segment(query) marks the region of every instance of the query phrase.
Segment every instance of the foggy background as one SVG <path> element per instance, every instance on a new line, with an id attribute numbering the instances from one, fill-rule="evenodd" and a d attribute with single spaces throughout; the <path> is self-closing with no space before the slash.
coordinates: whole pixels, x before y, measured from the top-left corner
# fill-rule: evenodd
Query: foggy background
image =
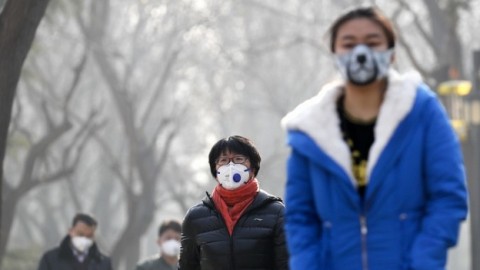
<path id="1" fill-rule="evenodd" d="M 242 135 L 253 140 L 262 157 L 259 179 L 261 188 L 283 198 L 285 178 L 285 163 L 288 152 L 279 120 L 302 101 L 316 94 L 322 85 L 337 76 L 329 51 L 327 28 L 338 15 L 355 6 L 375 4 L 394 22 L 398 34 L 395 68 L 402 72 L 417 69 L 434 90 L 440 82 L 452 79 L 472 79 L 474 72 L 472 53 L 480 48 L 480 0 L 364 1 L 342 0 L 51 0 L 25 64 L 16 94 L 4 165 L 2 229 L 7 238 L 0 243 L 0 263 L 3 270 L 35 270 L 42 253 L 57 246 L 65 235 L 76 212 L 91 212 L 100 223 L 95 238 L 101 250 L 112 258 L 115 270 L 133 269 L 137 261 L 159 252 L 155 242 L 159 223 L 166 218 L 182 219 L 187 210 L 213 189 L 215 182 L 209 172 L 207 155 L 212 145 L 221 138 L 231 135 Z M 450 253 L 449 270 L 471 270 L 471 234 L 468 220 L 463 226 L 458 247 Z M 467 151 L 465 158 L 468 164 L 479 164 Z"/>

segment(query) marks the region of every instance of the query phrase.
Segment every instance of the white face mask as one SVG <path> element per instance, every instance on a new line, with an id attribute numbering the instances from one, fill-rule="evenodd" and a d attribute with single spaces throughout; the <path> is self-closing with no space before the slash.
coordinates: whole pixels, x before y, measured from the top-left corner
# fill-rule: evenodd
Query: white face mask
<path id="1" fill-rule="evenodd" d="M 81 236 L 75 236 L 71 238 L 72 245 L 73 245 L 75 249 L 83 253 L 85 253 L 93 244 L 93 240 L 89 238 Z"/>
<path id="2" fill-rule="evenodd" d="M 229 164 L 221 166 L 217 171 L 217 179 L 222 187 L 229 190 L 233 190 L 238 188 L 244 184 L 248 181 L 250 176 L 249 169 L 245 165 L 241 164 L 235 164 L 231 161 Z"/>
<path id="3" fill-rule="evenodd" d="M 387 74 L 394 48 L 383 51 L 379 51 L 373 50 L 369 47 L 363 44 L 358 44 L 350 52 L 343 54 L 336 54 L 334 55 L 336 63 L 343 77 L 356 85 L 367 85 L 378 79 L 384 78 Z"/>
<path id="4" fill-rule="evenodd" d="M 174 239 L 170 239 L 162 243 L 161 248 L 162 255 L 163 254 L 171 257 L 175 257 L 179 255 L 180 253 L 180 249 L 181 245 L 180 242 Z"/>

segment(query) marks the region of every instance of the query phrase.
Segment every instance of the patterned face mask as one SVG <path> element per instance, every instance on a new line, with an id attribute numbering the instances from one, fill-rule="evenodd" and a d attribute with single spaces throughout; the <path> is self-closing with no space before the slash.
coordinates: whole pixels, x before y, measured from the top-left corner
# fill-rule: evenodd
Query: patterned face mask
<path id="1" fill-rule="evenodd" d="M 367 85 L 378 79 L 386 77 L 393 52 L 393 48 L 383 51 L 376 51 L 363 44 L 358 44 L 350 52 L 343 54 L 334 54 L 335 61 L 343 77 L 347 80 L 356 85 Z"/>

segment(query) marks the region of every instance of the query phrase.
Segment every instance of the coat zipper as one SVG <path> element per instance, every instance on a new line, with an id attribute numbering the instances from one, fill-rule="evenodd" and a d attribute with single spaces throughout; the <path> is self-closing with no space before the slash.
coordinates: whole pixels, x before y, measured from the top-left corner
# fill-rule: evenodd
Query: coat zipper
<path id="1" fill-rule="evenodd" d="M 368 235 L 367 221 L 366 217 L 364 214 L 360 215 L 360 226 L 361 239 L 362 259 L 362 269 L 364 270 L 368 270 L 368 260 L 367 241 L 367 233 Z"/>
<path id="2" fill-rule="evenodd" d="M 221 213 L 216 209 L 214 201 L 211 198 L 209 193 L 208 192 L 206 193 L 213 207 L 212 208 L 212 209 L 216 214 L 222 222 L 229 236 L 230 251 L 231 257 L 232 255 L 230 262 L 230 269 L 235 269 L 234 265 L 234 257 L 233 250 L 234 252 L 233 241 L 233 233 L 235 229 L 236 226 L 235 225 L 230 236 L 228 229 L 226 225 L 226 223 Z"/>
<path id="3" fill-rule="evenodd" d="M 234 252 L 234 245 L 233 236 L 235 232 L 236 228 L 244 218 L 249 216 L 249 212 L 251 212 L 253 208 L 252 209 L 251 204 L 244 212 L 233 228 L 232 230 L 232 234 L 230 236 L 230 247 L 232 256 L 231 263 L 231 269 L 234 270 L 236 269 L 235 259 Z M 226 226 L 226 224 L 224 220 L 222 214 L 217 212 L 219 216 L 220 214 L 220 216 L 223 221 L 225 226 Z M 254 207 L 257 208 L 263 205 L 263 203 L 258 206 Z M 228 228 L 227 231 L 228 233 Z"/>
<path id="4" fill-rule="evenodd" d="M 267 199 L 260 204 L 252 208 L 251 204 L 244 212 L 242 216 L 234 227 L 230 236 L 229 234 L 230 249 L 232 258 L 230 262 L 231 262 L 231 268 L 229 269 L 235 269 L 234 247 L 233 235 L 235 231 L 235 229 L 243 217 L 247 216 L 250 211 L 255 208 L 255 209 L 260 207 L 267 203 Z M 216 209 L 215 204 L 213 200 L 208 192 L 206 192 L 206 194 L 210 201 L 213 207 L 212 209 L 213 209 L 220 218 L 226 228 L 226 223 L 221 213 Z M 228 230 L 227 228 L 227 232 L 228 234 Z"/>

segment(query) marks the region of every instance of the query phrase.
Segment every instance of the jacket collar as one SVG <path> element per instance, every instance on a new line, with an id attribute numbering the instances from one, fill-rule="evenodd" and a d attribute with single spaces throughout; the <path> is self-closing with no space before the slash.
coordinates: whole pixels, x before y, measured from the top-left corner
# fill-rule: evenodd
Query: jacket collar
<path id="1" fill-rule="evenodd" d="M 260 189 L 255 198 L 251 204 L 246 210 L 247 211 L 254 209 L 270 202 L 277 201 L 283 202 L 282 201 L 282 199 L 278 197 L 272 195 L 265 191 L 261 189 Z M 206 197 L 202 200 L 203 204 L 210 208 L 215 209 L 214 203 L 213 200 L 208 192 L 206 192 Z"/>
<path id="2" fill-rule="evenodd" d="M 347 173 L 352 183 L 356 186 L 351 167 L 351 163 L 350 150 L 342 138 L 336 106 L 338 99 L 343 92 L 343 82 L 337 81 L 324 86 L 318 95 L 306 101 L 299 105 L 282 119 L 282 125 L 285 130 L 295 130 L 303 132 L 313 139 L 315 143 Z M 412 109 L 416 95 L 416 88 L 421 82 L 420 75 L 416 72 L 412 72 L 401 75 L 390 69 L 388 77 L 388 86 L 380 110 L 374 130 L 375 140 L 369 152 L 369 158 L 367 166 L 367 181 L 379 157 L 398 126 L 401 122 Z"/>

